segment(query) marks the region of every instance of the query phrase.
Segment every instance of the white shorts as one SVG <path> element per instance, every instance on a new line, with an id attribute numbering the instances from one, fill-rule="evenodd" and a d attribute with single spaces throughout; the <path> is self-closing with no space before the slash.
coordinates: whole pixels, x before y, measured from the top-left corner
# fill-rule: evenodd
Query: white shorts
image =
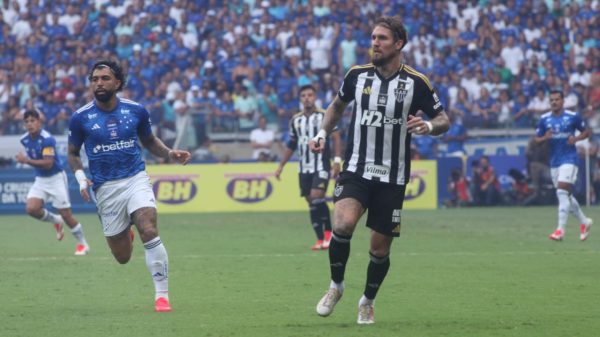
<path id="1" fill-rule="evenodd" d="M 144 170 L 132 177 L 107 182 L 98 188 L 95 194 L 97 201 L 98 212 L 103 228 L 103 232 L 106 237 L 114 236 L 126 230 L 132 222 L 131 215 L 136 210 L 146 207 L 156 208 L 155 198 L 148 175 Z"/>
<path id="2" fill-rule="evenodd" d="M 574 185 L 577 179 L 578 171 L 578 167 L 573 164 L 564 164 L 558 167 L 551 168 L 551 173 L 553 184 L 555 188 L 558 186 L 558 182 L 564 182 L 569 184 Z"/>
<path id="3" fill-rule="evenodd" d="M 27 195 L 27 199 L 33 198 L 42 199 L 46 203 L 52 201 L 52 206 L 57 209 L 67 209 L 71 207 L 68 188 L 68 182 L 67 177 L 64 171 L 62 171 L 52 176 L 46 177 L 37 176 Z"/>

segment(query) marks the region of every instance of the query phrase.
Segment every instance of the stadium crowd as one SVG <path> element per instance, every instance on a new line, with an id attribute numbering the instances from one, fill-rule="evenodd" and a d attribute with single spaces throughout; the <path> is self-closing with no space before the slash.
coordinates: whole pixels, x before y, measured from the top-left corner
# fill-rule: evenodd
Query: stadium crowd
<path id="1" fill-rule="evenodd" d="M 324 107 L 332 100 L 346 71 L 354 65 L 369 63 L 370 28 L 379 15 L 399 15 L 409 31 L 409 42 L 404 51 L 406 62 L 429 77 L 451 117 L 468 128 L 532 128 L 540 114 L 549 110 L 548 92 L 551 88 L 562 87 L 566 98 L 565 107 L 583 113 L 593 127 L 600 126 L 600 43 L 599 1 L 527 0 L 468 0 L 448 1 L 416 0 L 405 1 L 255 0 L 95 0 L 3 0 L 0 36 L 0 134 L 18 134 L 23 132 L 22 117 L 24 109 L 36 107 L 46 115 L 46 128 L 54 134 L 65 134 L 70 116 L 75 110 L 92 99 L 87 89 L 87 68 L 101 56 L 119 59 L 128 73 L 127 87 L 122 95 L 145 105 L 150 112 L 159 136 L 193 150 L 207 140 L 207 133 L 249 131 L 257 127 L 259 117 L 264 116 L 270 128 L 285 135 L 289 118 L 299 110 L 298 87 L 311 83 L 317 88 L 319 104 Z"/>

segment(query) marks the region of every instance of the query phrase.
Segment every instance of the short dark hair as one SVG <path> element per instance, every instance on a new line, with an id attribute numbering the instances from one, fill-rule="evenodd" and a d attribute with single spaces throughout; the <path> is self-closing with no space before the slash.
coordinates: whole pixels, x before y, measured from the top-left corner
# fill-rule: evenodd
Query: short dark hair
<path id="1" fill-rule="evenodd" d="M 120 86 L 117 88 L 117 92 L 122 90 L 125 85 L 126 81 L 126 76 L 124 73 L 122 68 L 119 63 L 113 60 L 107 59 L 103 59 L 105 60 L 100 60 L 95 63 L 92 67 L 87 78 L 91 81 L 93 73 L 95 70 L 107 67 L 109 68 L 117 80 L 121 82 Z"/>
<path id="2" fill-rule="evenodd" d="M 306 90 L 311 90 L 316 93 L 316 89 L 312 84 L 308 84 L 306 85 L 302 85 L 304 86 L 300 87 L 299 92 L 300 93 Z"/>
<path id="3" fill-rule="evenodd" d="M 36 109 L 28 109 L 24 112 L 23 119 L 24 120 L 30 117 L 36 119 L 40 120 L 40 112 Z"/>
<path id="4" fill-rule="evenodd" d="M 549 93 L 550 95 L 554 94 L 558 94 L 562 97 L 560 98 L 564 98 L 564 94 L 562 90 L 558 89 L 551 89 Z"/>
<path id="5" fill-rule="evenodd" d="M 407 31 L 400 18 L 396 16 L 382 16 L 376 20 L 374 27 L 380 26 L 389 29 L 393 34 L 395 41 L 400 40 L 404 41 L 404 45 L 406 45 L 408 37 Z"/>

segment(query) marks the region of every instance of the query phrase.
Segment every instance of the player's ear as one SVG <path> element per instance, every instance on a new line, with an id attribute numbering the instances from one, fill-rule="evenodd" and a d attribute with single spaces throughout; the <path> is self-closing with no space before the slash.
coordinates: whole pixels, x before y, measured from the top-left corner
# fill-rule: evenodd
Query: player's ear
<path id="1" fill-rule="evenodd" d="M 399 51 L 404 47 L 405 41 L 404 41 L 400 39 L 398 39 L 395 43 L 397 51 Z"/>

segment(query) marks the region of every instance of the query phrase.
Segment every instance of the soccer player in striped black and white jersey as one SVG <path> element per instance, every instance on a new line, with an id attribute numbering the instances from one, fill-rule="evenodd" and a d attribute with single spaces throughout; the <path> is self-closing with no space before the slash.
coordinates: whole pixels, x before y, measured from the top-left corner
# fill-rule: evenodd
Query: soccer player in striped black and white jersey
<path id="1" fill-rule="evenodd" d="M 311 85 L 307 85 L 300 88 L 300 100 L 304 109 L 292 117 L 290 121 L 290 139 L 279 165 L 274 175 L 279 179 L 284 167 L 296 150 L 298 151 L 299 165 L 299 177 L 300 193 L 305 199 L 309 206 L 311 223 L 317 237 L 317 241 L 310 249 L 315 250 L 329 249 L 331 237 L 331 226 L 330 211 L 325 197 L 331 174 L 336 179 L 340 171 L 341 159 L 341 138 L 338 131 L 331 134 L 333 141 L 334 148 L 333 171 L 331 164 L 331 152 L 328 142 L 321 153 L 313 153 L 309 148 L 309 140 L 315 137 L 320 129 L 324 114 L 324 110 L 316 108 L 316 89 Z"/>
<path id="2" fill-rule="evenodd" d="M 330 287 L 317 306 L 317 313 L 322 316 L 328 316 L 342 295 L 344 288 L 344 276 L 350 249 L 350 242 L 357 223 L 364 212 L 368 210 L 367 226 L 371 229 L 370 250 L 370 260 L 364 293 L 359 301 L 357 324 L 374 324 L 374 299 L 389 269 L 389 254 L 393 238 L 400 235 L 401 213 L 405 192 L 405 187 L 410 178 L 410 152 L 411 134 L 423 134 L 440 135 L 448 130 L 450 122 L 435 91 L 427 77 L 402 62 L 401 51 L 407 40 L 406 30 L 397 17 L 382 17 L 375 22 L 371 37 L 372 63 L 351 68 L 346 75 L 338 94 L 328 108 L 318 135 L 309 142 L 312 151 L 321 152 L 327 137 L 342 116 L 347 105 L 354 100 L 353 113 L 347 138 L 343 170 L 334 190 L 334 215 L 333 234 L 329 251 L 331 279 Z"/>

